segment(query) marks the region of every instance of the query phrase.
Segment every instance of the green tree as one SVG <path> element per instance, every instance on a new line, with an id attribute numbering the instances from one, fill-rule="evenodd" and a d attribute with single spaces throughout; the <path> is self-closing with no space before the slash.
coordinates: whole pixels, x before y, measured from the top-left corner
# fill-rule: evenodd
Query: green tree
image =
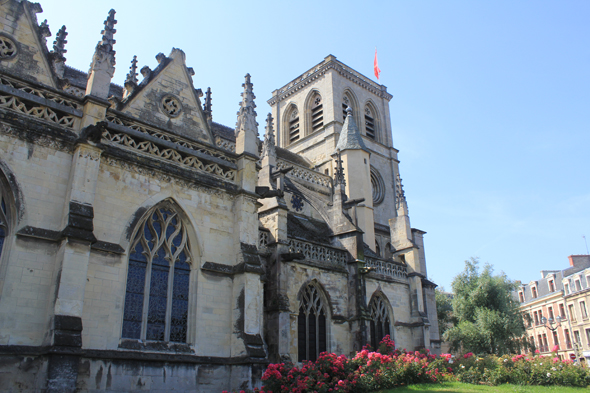
<path id="1" fill-rule="evenodd" d="M 512 293 L 516 288 L 516 284 L 503 273 L 499 275 L 493 275 L 493 267 L 489 264 L 485 264 L 480 272 L 479 262 L 476 258 L 465 261 L 465 270 L 455 277 L 452 284 L 454 295 L 452 302 L 453 314 L 455 325 L 447 330 L 444 335 L 444 340 L 450 343 L 452 350 L 462 350 L 466 352 L 473 352 L 477 354 L 495 354 L 500 355 L 519 352 L 522 347 L 528 345 L 524 336 L 525 329 L 519 307 Z"/>
<path id="2" fill-rule="evenodd" d="M 452 311 L 453 311 L 451 297 L 448 296 L 450 295 L 443 290 L 445 289 L 441 287 L 439 291 L 438 287 L 435 291 L 436 304 L 437 310 L 437 316 L 440 336 L 442 337 L 447 330 L 454 325 L 455 321 L 454 322 Z"/>

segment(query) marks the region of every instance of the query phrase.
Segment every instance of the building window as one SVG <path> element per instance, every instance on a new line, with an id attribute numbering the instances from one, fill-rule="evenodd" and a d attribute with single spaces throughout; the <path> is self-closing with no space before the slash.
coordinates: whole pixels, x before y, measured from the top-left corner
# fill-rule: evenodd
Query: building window
<path id="1" fill-rule="evenodd" d="M 570 294 L 570 291 L 569 284 L 565 284 L 564 286 L 565 292 L 566 294 Z"/>
<path id="2" fill-rule="evenodd" d="M 378 243 L 376 239 L 375 244 L 375 251 L 377 255 L 377 256 L 381 257 L 382 255 L 381 256 L 381 251 Z"/>
<path id="3" fill-rule="evenodd" d="M 554 319 L 554 315 L 553 312 L 552 307 L 548 307 L 549 320 L 550 319 Z"/>
<path id="4" fill-rule="evenodd" d="M 371 344 L 374 350 L 378 348 L 381 341 L 386 335 L 390 335 L 390 319 L 384 299 L 380 296 L 374 296 L 369 305 L 369 309 L 371 314 L 370 328 L 371 340 Z"/>
<path id="5" fill-rule="evenodd" d="M 570 314 L 569 316 L 571 321 L 576 321 L 576 317 L 574 309 L 574 306 L 570 304 L 569 306 L 568 304 L 569 314 Z"/>
<path id="6" fill-rule="evenodd" d="M 553 331 L 553 336 L 554 346 L 559 346 L 559 344 L 558 335 L 556 331 Z"/>
<path id="7" fill-rule="evenodd" d="M 581 283 L 579 279 L 576 279 L 575 281 L 575 285 L 576 291 L 580 291 L 582 289 L 581 287 Z"/>
<path id="8" fill-rule="evenodd" d="M 543 334 L 543 340 L 544 350 L 540 352 L 547 352 L 549 351 L 548 342 L 546 334 Z"/>
<path id="9" fill-rule="evenodd" d="M 364 116 L 365 120 L 365 128 L 366 134 L 369 138 L 374 139 L 376 139 L 376 129 L 375 112 L 368 104 L 365 108 L 365 112 Z"/>
<path id="10" fill-rule="evenodd" d="M 580 334 L 578 330 L 574 331 L 574 334 L 575 342 L 580 345 L 581 343 Z"/>
<path id="11" fill-rule="evenodd" d="M 324 125 L 323 118 L 323 110 L 322 97 L 316 92 L 311 101 L 310 111 L 311 115 L 311 132 L 315 132 L 321 129 Z"/>
<path id="12" fill-rule="evenodd" d="M 590 276 L 586 276 L 587 286 L 587 288 L 590 288 Z"/>
<path id="13" fill-rule="evenodd" d="M 129 261 L 122 336 L 123 338 L 182 343 L 187 342 L 188 305 L 189 301 L 190 255 L 186 229 L 171 203 L 166 203 L 151 211 L 148 217 L 143 223 L 132 244 Z"/>
<path id="14" fill-rule="evenodd" d="M 327 350 L 327 326 L 326 309 L 320 294 L 320 290 L 315 284 L 309 284 L 301 291 L 298 321 L 298 361 L 308 360 L 315 361 L 320 353 Z"/>
<path id="15" fill-rule="evenodd" d="M 372 191 L 373 206 L 377 206 L 383 202 L 385 196 L 386 188 L 385 183 L 379 172 L 372 166 L 370 166 L 370 177 L 371 181 Z"/>
<path id="16" fill-rule="evenodd" d="M 590 347 L 590 329 L 586 329 L 586 334 L 588 346 Z"/>
<path id="17" fill-rule="evenodd" d="M 566 318 L 565 313 L 565 309 L 563 304 L 559 304 L 559 306 L 560 314 L 561 318 Z"/>
<path id="18" fill-rule="evenodd" d="M 554 282 L 555 281 L 551 280 L 549 282 L 549 288 L 550 292 L 554 292 L 555 291 L 555 287 Z"/>
<path id="19" fill-rule="evenodd" d="M 519 297 L 520 303 L 524 303 L 524 301 L 525 301 L 523 292 L 519 292 Z"/>
<path id="20" fill-rule="evenodd" d="M 567 349 L 571 349 L 572 347 L 571 340 L 570 336 L 569 331 L 568 329 L 564 329 L 566 343 L 566 347 Z"/>
<path id="21" fill-rule="evenodd" d="M 585 301 L 580 301 L 580 305 L 581 315 L 583 319 L 585 319 L 589 316 L 587 316 L 587 311 L 585 303 Z"/>
<path id="22" fill-rule="evenodd" d="M 354 109 L 353 106 L 351 98 L 346 94 L 345 94 L 343 98 L 342 107 L 343 119 L 343 123 L 346 119 L 347 115 L 347 108 L 349 107 L 352 109 Z M 354 110 L 353 111 L 354 114 Z"/>
<path id="23" fill-rule="evenodd" d="M 534 317 L 535 325 L 539 325 L 539 319 L 537 311 L 534 311 L 533 313 Z"/>
<path id="24" fill-rule="evenodd" d="M 531 289 L 532 293 L 532 296 L 533 298 L 537 298 L 537 291 L 536 287 L 532 287 Z"/>
<path id="25" fill-rule="evenodd" d="M 295 142 L 300 139 L 300 132 L 299 113 L 297 107 L 293 104 L 287 117 L 288 131 L 288 143 L 290 144 Z"/>

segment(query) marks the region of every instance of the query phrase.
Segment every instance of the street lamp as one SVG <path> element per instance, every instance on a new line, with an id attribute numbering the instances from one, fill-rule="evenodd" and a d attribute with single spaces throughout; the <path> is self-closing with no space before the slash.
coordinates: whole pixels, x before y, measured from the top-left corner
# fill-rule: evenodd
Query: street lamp
<path id="1" fill-rule="evenodd" d="M 559 316 L 555 317 L 555 322 L 553 318 L 546 319 L 548 318 L 544 317 L 544 315 L 541 319 L 541 321 L 544 326 L 552 331 L 555 331 L 561 324 L 561 317 Z M 547 323 L 548 321 L 549 325 Z"/>

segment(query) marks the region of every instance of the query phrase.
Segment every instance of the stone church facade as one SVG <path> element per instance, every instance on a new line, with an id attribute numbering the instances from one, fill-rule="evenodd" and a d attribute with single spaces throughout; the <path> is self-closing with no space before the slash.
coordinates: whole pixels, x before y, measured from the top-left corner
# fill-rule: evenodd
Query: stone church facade
<path id="1" fill-rule="evenodd" d="M 58 30 L 52 45 L 46 41 L 51 35 L 47 22 L 38 23 L 41 5 L 23 0 L 3 0 L 0 7 L 0 391 L 46 392 L 101 391 L 187 391 L 212 392 L 257 386 L 268 362 L 314 360 L 322 350 L 350 355 L 367 343 L 375 346 L 386 333 L 391 335 L 400 349 L 440 349 L 433 284 L 427 277 L 422 231 L 411 228 L 392 139 L 387 90 L 331 56 L 273 93 L 269 101 L 273 112 L 266 117 L 264 138 L 260 141 L 252 79 L 246 74 L 235 128 L 213 122 L 210 91 L 193 86 L 194 69 L 186 66 L 184 53 L 178 49 L 156 55 L 159 65 L 152 71 L 133 60 L 123 87 L 110 83 L 115 70 L 115 11 L 109 12 L 87 74 L 66 65 L 66 26 Z"/>

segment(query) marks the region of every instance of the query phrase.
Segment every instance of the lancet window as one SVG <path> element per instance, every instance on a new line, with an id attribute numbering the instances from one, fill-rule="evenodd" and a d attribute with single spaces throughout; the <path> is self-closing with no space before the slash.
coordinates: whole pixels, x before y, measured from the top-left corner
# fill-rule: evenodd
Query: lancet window
<path id="1" fill-rule="evenodd" d="M 311 103 L 311 126 L 312 132 L 317 131 L 322 128 L 324 124 L 323 119 L 323 108 L 322 97 L 317 92 L 313 97 Z"/>
<path id="2" fill-rule="evenodd" d="M 350 99 L 345 95 L 343 99 L 342 107 L 343 115 L 343 121 L 346 119 L 347 115 L 347 108 L 351 106 Z"/>
<path id="3" fill-rule="evenodd" d="M 320 353 L 327 350 L 327 327 L 326 308 L 320 295 L 320 290 L 315 284 L 309 284 L 301 290 L 298 320 L 298 361 L 306 360 L 315 361 Z"/>
<path id="4" fill-rule="evenodd" d="M 288 138 L 289 144 L 293 143 L 300 139 L 299 113 L 297 107 L 293 105 L 289 113 L 288 118 Z"/>
<path id="5" fill-rule="evenodd" d="M 379 344 L 385 335 L 390 335 L 390 319 L 386 304 L 382 296 L 375 296 L 370 300 L 369 309 L 371 316 L 370 327 L 371 341 L 371 345 L 375 350 L 378 349 Z"/>
<path id="6" fill-rule="evenodd" d="M 371 107 L 368 104 L 365 108 L 365 127 L 366 135 L 372 139 L 376 139 L 376 129 L 375 114 Z"/>
<path id="7" fill-rule="evenodd" d="M 129 259 L 122 337 L 132 339 L 183 343 L 187 342 L 187 330 L 191 257 L 186 229 L 172 204 L 165 203 L 151 211 L 138 232 L 132 244 Z"/>

